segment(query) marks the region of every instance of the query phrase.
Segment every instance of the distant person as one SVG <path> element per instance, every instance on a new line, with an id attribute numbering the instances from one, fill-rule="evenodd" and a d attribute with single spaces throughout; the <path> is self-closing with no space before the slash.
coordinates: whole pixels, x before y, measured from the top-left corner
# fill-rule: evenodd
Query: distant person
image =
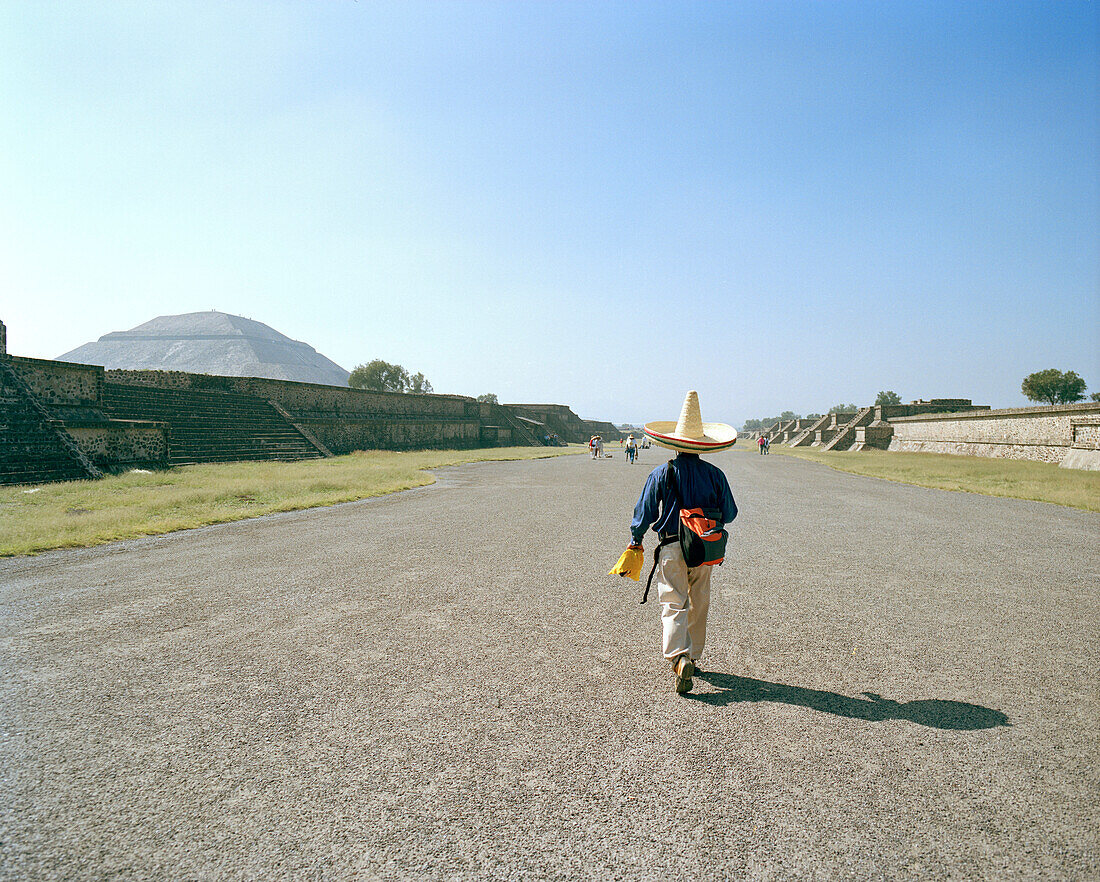
<path id="1" fill-rule="evenodd" d="M 765 454 L 766 441 L 765 436 L 761 434 L 758 438 L 758 446 L 760 456 Z"/>
<path id="2" fill-rule="evenodd" d="M 597 435 L 595 439 L 597 455 L 597 458 L 603 458 L 603 440 L 601 436 Z"/>
<path id="3" fill-rule="evenodd" d="M 764 444 L 764 454 L 769 456 L 770 452 L 770 437 L 765 435 Z"/>
<path id="4" fill-rule="evenodd" d="M 625 445 L 627 461 L 630 465 L 635 462 L 637 454 L 637 443 L 632 432 L 626 440 Z"/>
<path id="5" fill-rule="evenodd" d="M 594 459 L 597 457 L 597 449 L 596 436 L 591 436 L 589 443 L 591 458 Z"/>
<path id="6" fill-rule="evenodd" d="M 704 648 L 710 600 L 711 565 L 687 566 L 679 539 L 681 510 L 700 509 L 718 523 L 718 530 L 737 516 L 737 508 L 725 474 L 716 466 L 700 459 L 700 453 L 712 453 L 731 448 L 737 433 L 730 425 L 702 422 L 697 392 L 687 394 L 678 422 L 653 422 L 645 424 L 644 431 L 655 443 L 678 452 L 674 459 L 655 468 L 649 475 L 635 508 L 630 527 L 632 548 L 640 548 L 650 525 L 658 538 L 654 561 L 661 610 L 663 655 L 672 664 L 676 693 L 691 691 L 693 675 Z"/>

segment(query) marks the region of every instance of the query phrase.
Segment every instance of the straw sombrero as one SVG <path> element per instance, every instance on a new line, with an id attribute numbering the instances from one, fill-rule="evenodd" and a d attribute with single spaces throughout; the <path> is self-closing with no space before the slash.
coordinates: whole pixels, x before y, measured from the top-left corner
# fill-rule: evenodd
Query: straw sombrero
<path id="1" fill-rule="evenodd" d="M 697 392 L 691 391 L 687 393 L 678 422 L 662 421 L 651 422 L 644 425 L 644 432 L 654 443 L 681 452 L 705 453 L 721 451 L 732 446 L 736 442 L 737 432 L 733 427 L 720 423 L 702 423 Z"/>

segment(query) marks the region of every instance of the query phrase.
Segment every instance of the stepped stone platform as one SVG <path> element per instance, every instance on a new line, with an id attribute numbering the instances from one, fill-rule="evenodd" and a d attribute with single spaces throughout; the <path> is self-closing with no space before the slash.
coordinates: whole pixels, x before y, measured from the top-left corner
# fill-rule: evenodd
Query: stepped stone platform
<path id="1" fill-rule="evenodd" d="M 821 447 L 827 445 L 844 427 L 849 422 L 856 417 L 857 412 L 835 412 L 827 415 L 824 423 L 814 431 L 814 440 L 810 446 Z"/>
<path id="2" fill-rule="evenodd" d="M 830 422 L 832 414 L 826 414 L 816 420 L 811 422 L 809 426 L 805 427 L 790 439 L 789 446 L 812 446 L 816 439 L 816 433 L 822 428 Z"/>
<path id="3" fill-rule="evenodd" d="M 599 434 L 606 440 L 617 440 L 623 435 L 612 423 L 582 419 L 567 406 L 552 404 L 508 404 L 503 405 L 533 428 L 533 433 L 538 437 L 543 433 L 557 434 L 563 441 L 570 443 L 586 443 L 592 435 Z"/>
<path id="4" fill-rule="evenodd" d="M 932 399 L 915 401 L 904 405 L 875 405 L 852 412 L 829 413 L 814 419 L 801 419 L 775 425 L 764 431 L 771 439 L 787 446 L 816 446 L 828 450 L 847 450 L 856 451 L 868 448 L 887 449 L 893 433 L 890 420 L 922 414 L 989 411 L 989 406 L 975 405 L 968 399 Z"/>
<path id="5" fill-rule="evenodd" d="M 851 445 L 847 449 L 854 452 L 866 449 L 888 449 L 894 433 L 894 427 L 891 421 L 907 417 L 932 414 L 955 413 L 975 413 L 988 412 L 991 408 L 987 405 L 973 405 L 971 399 L 933 399 L 928 401 L 920 400 L 904 405 L 876 405 L 871 420 L 857 422 L 853 431 L 847 438 Z M 843 449 L 841 443 L 833 446 Z"/>
<path id="6" fill-rule="evenodd" d="M 0 356 L 0 484 L 17 484 L 77 480 L 90 477 L 87 467 L 64 441 L 59 430 L 27 395 L 22 385 L 13 374 L 4 356 Z"/>
<path id="7" fill-rule="evenodd" d="M 860 410 L 848 421 L 842 425 L 822 447 L 825 450 L 846 449 L 854 443 L 856 427 L 865 426 L 872 422 L 874 418 L 874 407 L 868 407 Z"/>
<path id="8" fill-rule="evenodd" d="M 223 392 L 205 392 L 108 383 L 104 384 L 104 407 L 111 416 L 120 419 L 151 419 L 164 423 L 168 428 L 168 462 L 174 464 L 270 459 L 295 460 L 318 458 L 324 455 L 269 403 L 255 397 Z"/>
<path id="9" fill-rule="evenodd" d="M 0 395 L 0 483 L 31 482 L 100 476 L 102 472 L 190 463 L 264 459 L 303 459 L 373 449 L 458 449 L 500 445 L 543 445 L 548 434 L 561 440 L 583 442 L 594 429 L 615 438 L 616 429 L 609 423 L 582 420 L 565 405 L 484 406 L 469 396 L 376 392 L 323 383 L 312 383 L 246 375 L 217 375 L 182 371 L 105 369 L 99 365 L 12 356 L 6 350 L 6 327 L 0 321 L 0 359 L 7 373 Z M 218 314 L 198 314 L 213 322 Z"/>
<path id="10" fill-rule="evenodd" d="M 786 425 L 784 429 L 780 432 L 777 440 L 782 444 L 790 445 L 794 438 L 810 427 L 816 422 L 816 418 L 810 419 L 801 418 L 792 421 Z"/>
<path id="11" fill-rule="evenodd" d="M 511 409 L 503 405 L 480 402 L 481 441 L 488 446 L 500 446 L 517 445 L 536 446 L 545 445 L 544 437 L 551 431 L 543 424 L 520 416 Z"/>

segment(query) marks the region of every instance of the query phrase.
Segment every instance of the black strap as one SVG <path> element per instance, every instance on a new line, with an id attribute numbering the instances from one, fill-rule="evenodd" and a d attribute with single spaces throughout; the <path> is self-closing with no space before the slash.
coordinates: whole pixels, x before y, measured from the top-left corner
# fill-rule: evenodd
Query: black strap
<path id="1" fill-rule="evenodd" d="M 675 471 L 673 466 L 674 460 L 669 460 L 667 466 L 662 489 L 663 501 L 666 506 L 669 499 L 669 493 L 670 489 L 675 488 L 678 496 L 678 482 L 676 478 Z"/>
<path id="2" fill-rule="evenodd" d="M 654 550 L 654 561 L 641 602 L 644 605 L 647 601 L 653 577 L 658 564 L 660 548 L 678 540 L 678 534 L 674 533 L 661 539 Z M 676 486 L 673 465 L 673 460 L 669 460 L 661 487 L 662 493 L 662 512 L 667 511 L 670 495 L 670 486 Z"/>
<path id="3" fill-rule="evenodd" d="M 654 549 L 654 559 L 653 566 L 649 575 L 643 597 L 640 603 L 644 605 L 647 601 L 653 577 L 659 561 L 660 548 L 678 541 L 678 535 L 674 535 L 662 539 Z"/>

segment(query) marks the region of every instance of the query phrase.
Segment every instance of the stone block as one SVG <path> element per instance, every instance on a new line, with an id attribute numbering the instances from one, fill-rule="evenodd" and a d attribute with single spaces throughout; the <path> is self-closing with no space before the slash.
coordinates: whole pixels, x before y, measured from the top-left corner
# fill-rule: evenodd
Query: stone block
<path id="1" fill-rule="evenodd" d="M 145 423 L 120 420 L 108 420 L 101 423 L 70 424 L 66 426 L 69 434 L 91 461 L 105 471 L 116 471 L 127 468 L 138 467 L 162 468 L 168 464 L 168 447 L 166 425 L 152 422 Z"/>
<path id="2" fill-rule="evenodd" d="M 100 407 L 102 400 L 103 368 L 98 366 L 12 356 L 8 364 L 17 372 L 39 402 L 48 407 Z"/>

